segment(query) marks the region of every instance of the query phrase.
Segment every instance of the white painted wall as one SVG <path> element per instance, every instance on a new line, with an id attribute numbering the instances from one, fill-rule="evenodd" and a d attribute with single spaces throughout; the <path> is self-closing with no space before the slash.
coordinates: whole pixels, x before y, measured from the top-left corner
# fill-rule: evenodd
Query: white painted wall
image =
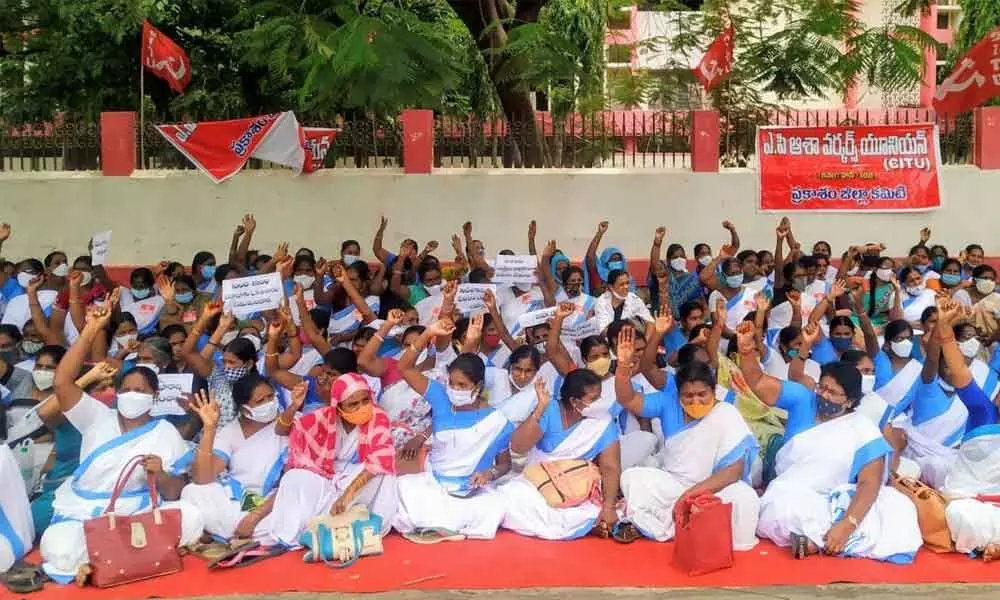
<path id="1" fill-rule="evenodd" d="M 654 229 L 661 224 L 668 226 L 668 242 L 681 242 L 689 251 L 695 242 L 706 241 L 715 248 L 727 238 L 720 225 L 726 218 L 738 224 L 745 248 L 774 248 L 774 228 L 780 215 L 756 213 L 756 173 L 746 170 L 701 175 L 687 171 L 555 170 L 520 171 L 444 170 L 427 177 L 379 169 L 330 172 L 297 178 L 285 171 L 246 172 L 219 186 L 198 172 L 161 172 L 126 178 L 54 173 L 0 177 L 0 220 L 13 224 L 13 236 L 2 248 L 8 259 L 43 255 L 54 249 L 83 254 L 91 234 L 109 228 L 115 232 L 111 257 L 113 264 L 149 264 L 169 258 L 188 263 L 197 250 L 209 249 L 224 259 L 234 227 L 245 212 L 254 212 L 259 226 L 254 246 L 270 253 L 279 241 L 289 241 L 294 249 L 306 244 L 322 256 L 336 256 L 343 239 L 359 238 L 366 256 L 381 214 L 391 218 L 385 245 L 394 250 L 405 237 L 440 240 L 444 258 L 450 250 L 450 236 L 467 220 L 474 221 L 476 238 L 483 239 L 492 253 L 504 248 L 526 251 L 527 221 L 537 218 L 539 244 L 554 238 L 566 253 L 582 256 L 599 220 L 612 222 L 604 243 L 619 245 L 632 257 L 647 257 Z M 980 171 L 973 167 L 943 167 L 944 210 L 918 214 L 817 214 L 793 216 L 794 230 L 803 244 L 826 238 L 837 249 L 857 242 L 884 241 L 894 255 L 904 254 L 916 241 L 920 227 L 931 226 L 935 241 L 954 250 L 970 242 L 982 243 L 990 255 L 1000 255 L 995 223 L 1000 222 L 1000 171 Z"/>

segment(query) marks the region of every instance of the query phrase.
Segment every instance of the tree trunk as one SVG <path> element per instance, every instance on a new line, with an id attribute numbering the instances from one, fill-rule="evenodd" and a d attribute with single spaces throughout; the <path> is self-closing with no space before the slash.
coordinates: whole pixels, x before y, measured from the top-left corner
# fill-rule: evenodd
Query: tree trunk
<path id="1" fill-rule="evenodd" d="M 507 58 L 496 55 L 496 51 L 506 44 L 508 30 L 520 23 L 536 21 L 540 10 L 547 0 L 520 0 L 513 14 L 513 23 L 509 22 L 511 6 L 506 0 L 448 0 L 450 4 L 476 41 L 487 64 L 489 76 L 495 87 L 507 124 L 507 142 L 504 146 L 504 166 L 542 167 L 544 162 L 544 139 L 535 119 L 535 113 L 527 86 L 517 80 L 502 80 L 499 76 Z"/>

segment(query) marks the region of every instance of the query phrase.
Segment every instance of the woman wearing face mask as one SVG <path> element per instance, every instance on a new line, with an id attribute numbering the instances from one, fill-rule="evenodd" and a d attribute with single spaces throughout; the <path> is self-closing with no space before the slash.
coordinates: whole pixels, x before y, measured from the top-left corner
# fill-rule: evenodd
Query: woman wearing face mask
<path id="1" fill-rule="evenodd" d="M 933 290 L 928 288 L 922 275 L 914 268 L 906 267 L 899 274 L 899 279 L 902 283 L 903 292 L 901 301 L 902 319 L 913 325 L 919 323 L 921 316 L 926 309 L 935 305 L 936 294 Z"/>
<path id="2" fill-rule="evenodd" d="M 902 288 L 895 275 L 895 267 L 894 262 L 891 258 L 883 257 L 878 261 L 876 270 L 872 272 L 868 283 L 870 291 L 864 297 L 863 307 L 876 330 L 880 331 L 891 320 L 902 318 L 901 300 Z"/>
<path id="3" fill-rule="evenodd" d="M 76 339 L 79 331 L 84 325 L 86 311 L 98 301 L 106 297 L 107 293 L 107 287 L 95 277 L 91 256 L 80 256 L 74 260 L 72 269 L 67 276 L 67 285 L 59 292 L 53 307 L 52 317 L 53 325 L 60 319 L 65 323 L 64 328 L 67 341 L 71 343 Z"/>
<path id="4" fill-rule="evenodd" d="M 147 476 L 155 476 L 160 495 L 165 501 L 161 508 L 178 508 L 181 512 L 181 545 L 193 544 L 200 536 L 205 524 L 198 510 L 183 502 L 172 502 L 178 499 L 185 480 L 169 475 L 172 464 L 186 453 L 186 444 L 173 426 L 164 421 L 152 419 L 149 413 L 154 405 L 158 387 L 156 375 L 146 368 L 136 368 L 122 376 L 117 388 L 116 410 L 110 409 L 83 391 L 75 382 L 86 354 L 102 330 L 106 328 L 118 299 L 114 291 L 107 307 L 92 310 L 78 341 L 73 345 L 59 364 L 54 377 L 54 386 L 59 406 L 65 417 L 82 435 L 81 467 L 55 491 L 53 523 L 41 538 L 40 549 L 46 573 L 58 582 L 66 583 L 89 572 L 83 522 L 105 510 L 120 472 L 134 457 L 144 456 L 144 471 L 136 471 L 125 483 L 124 492 L 116 504 L 116 514 L 131 515 L 146 509 Z"/>
<path id="5" fill-rule="evenodd" d="M 506 502 L 507 512 L 502 526 L 520 534 L 545 539 L 562 540 L 579 538 L 592 531 L 602 537 L 609 538 L 620 517 L 616 509 L 621 471 L 618 418 L 622 409 L 611 397 L 601 395 L 601 379 L 589 369 L 579 369 L 567 374 L 558 389 L 558 400 L 551 402 L 551 396 L 541 383 L 536 384 L 537 402 L 531 414 L 518 427 L 511 440 L 511 452 L 528 455 L 527 464 L 537 464 L 566 459 L 580 459 L 597 462 L 601 473 L 601 506 L 591 502 L 568 508 L 555 508 L 549 505 L 539 491 L 522 475 L 499 487 Z"/>
<path id="6" fill-rule="evenodd" d="M 397 508 L 395 452 L 389 433 L 389 419 L 375 403 L 371 391 L 360 374 L 350 373 L 339 376 L 331 385 L 329 405 L 308 414 L 295 417 L 290 432 L 287 466 L 276 492 L 258 511 L 257 523 L 253 524 L 253 536 L 263 543 L 296 547 L 300 535 L 311 517 L 323 513 L 338 516 L 358 504 L 366 506 L 370 514 L 382 518 L 381 536 L 387 534 Z M 297 404 L 305 394 L 303 385 L 296 389 Z M 279 419 L 279 427 L 284 426 L 282 415 Z"/>
<path id="7" fill-rule="evenodd" d="M 960 351 L 966 362 L 975 382 L 990 400 L 995 400 L 1000 390 L 998 375 L 987 363 L 984 359 L 988 357 L 988 353 L 984 352 L 975 328 L 971 323 L 965 322 L 954 325 L 954 334 Z"/>
<path id="8" fill-rule="evenodd" d="M 743 327 L 738 333 L 738 345 L 742 368 L 748 383 L 763 403 L 788 410 L 789 415 L 782 447 L 777 456 L 777 478 L 771 482 L 762 498 L 757 533 L 781 546 L 790 546 L 794 557 L 801 558 L 821 551 L 830 555 L 846 555 L 896 562 L 911 562 L 922 542 L 915 506 L 902 494 L 886 484 L 887 462 L 891 458 L 892 449 L 876 425 L 855 410 L 863 398 L 861 374 L 855 366 L 838 362 L 825 365 L 815 392 L 793 381 L 783 382 L 764 374 L 760 369 L 757 347 L 751 328 Z"/>
<path id="9" fill-rule="evenodd" d="M 344 301 L 338 303 L 334 293 L 334 310 L 331 314 L 328 329 L 332 345 L 342 344 L 350 340 L 358 329 L 376 320 L 381 308 L 381 301 L 378 295 L 372 292 L 372 283 L 368 281 L 369 274 L 367 264 L 360 261 L 345 269 L 334 265 L 332 273 L 340 293 L 344 297 Z"/>
<path id="10" fill-rule="evenodd" d="M 213 302 L 207 306 L 185 342 L 182 352 L 185 360 L 195 374 L 206 379 L 209 391 L 214 395 L 221 411 L 219 426 L 225 426 L 237 418 L 238 414 L 232 395 L 232 386 L 240 379 L 252 373 L 256 374 L 257 350 L 249 340 L 235 337 L 237 332 L 230 330 L 236 319 L 230 312 L 222 313 L 222 302 Z M 196 350 L 197 341 L 215 317 L 219 317 L 218 325 L 201 352 Z M 217 349 L 223 350 L 221 365 L 212 360 Z M 231 335 L 235 336 L 227 340 L 225 336 Z"/>
<path id="11" fill-rule="evenodd" d="M 455 326 L 447 319 L 433 323 L 403 355 L 398 366 L 405 381 L 431 405 L 432 426 L 431 447 L 424 472 L 400 477 L 398 481 L 399 510 L 392 526 L 407 538 L 420 543 L 430 543 L 468 538 L 492 540 L 505 512 L 505 503 L 494 487 L 494 483 L 511 469 L 511 458 L 508 446 L 514 427 L 501 410 L 491 407 L 485 395 L 485 367 L 478 356 L 463 353 L 448 366 L 446 385 L 428 378 L 414 365 L 418 355 L 435 338 L 450 338 Z"/>
<path id="12" fill-rule="evenodd" d="M 621 488 L 626 500 L 625 516 L 629 523 L 616 526 L 615 539 L 629 543 L 644 535 L 662 543 L 674 538 L 675 524 L 671 517 L 677 504 L 702 494 L 717 494 L 723 501 L 732 505 L 733 549 L 740 551 L 750 550 L 758 543 L 755 535 L 760 502 L 754 489 L 749 485 L 751 465 L 759 450 L 758 444 L 738 410 L 730 404 L 716 401 L 716 381 L 709 364 L 696 362 L 681 367 L 663 391 L 645 394 L 635 392 L 628 377 L 618 374 L 616 380 L 619 402 L 636 417 L 659 418 L 665 438 L 663 449 L 653 457 L 654 465 L 629 468 L 621 474 Z M 631 332 L 625 331 L 617 344 L 618 360 L 629 361 L 633 352 Z"/>
<path id="13" fill-rule="evenodd" d="M 736 327 L 749 313 L 755 309 L 757 291 L 744 285 L 744 273 L 740 262 L 732 256 L 734 251 L 732 246 L 724 245 L 719 254 L 700 274 L 701 283 L 711 290 L 708 301 L 708 306 L 715 307 L 721 298 L 727 306 L 726 327 L 729 331 L 734 331 Z"/>
<path id="14" fill-rule="evenodd" d="M 888 403 L 896 415 L 905 412 L 912 403 L 920 389 L 918 379 L 923 369 L 922 347 L 915 343 L 913 327 L 903 319 L 889 322 L 885 329 L 883 346 L 874 358 L 875 388 Z M 886 391 L 889 387 L 893 391 Z"/>
<path id="15" fill-rule="evenodd" d="M 158 329 L 160 313 L 163 311 L 165 303 L 164 298 L 155 294 L 154 278 L 152 272 L 146 268 L 134 269 L 130 277 L 131 288 L 122 288 L 121 293 L 121 310 L 130 314 L 134 317 L 140 335 L 146 335 L 154 332 Z"/>
<path id="16" fill-rule="evenodd" d="M 212 252 L 200 251 L 193 257 L 191 272 L 196 285 L 197 291 L 214 296 L 218 288 L 218 284 L 215 279 L 216 265 L 216 260 Z"/>
<path id="17" fill-rule="evenodd" d="M 976 307 L 981 304 L 985 308 L 990 308 L 997 297 L 995 293 L 997 276 L 995 270 L 990 265 L 981 265 L 972 271 L 972 285 L 958 289 L 953 293 L 952 298 L 965 306 Z"/>
<path id="18" fill-rule="evenodd" d="M 47 255 L 43 261 L 47 276 L 46 288 L 51 289 L 58 290 L 63 288 L 70 270 L 66 253 L 61 251 L 56 251 Z"/>
<path id="19" fill-rule="evenodd" d="M 781 329 L 777 337 L 775 346 L 771 350 L 763 363 L 763 369 L 766 374 L 782 381 L 789 380 L 790 366 L 795 359 L 802 359 L 804 363 L 804 374 L 816 380 L 820 377 L 821 365 L 810 357 L 810 353 L 802 354 L 804 341 L 801 327 L 792 325 Z"/>
<path id="20" fill-rule="evenodd" d="M 584 284 L 584 292 L 595 296 L 603 291 L 611 271 L 627 271 L 627 262 L 621 249 L 616 247 L 605 247 L 598 258 L 598 250 L 609 227 L 609 221 L 603 221 L 598 224 L 597 230 L 586 251 L 584 264 L 587 275 Z"/>
<path id="21" fill-rule="evenodd" d="M 161 328 L 172 325 L 179 324 L 189 328 L 194 325 L 203 309 L 212 300 L 209 295 L 198 292 L 194 279 L 190 275 L 183 274 L 175 277 L 172 281 L 165 276 L 161 276 L 157 281 L 157 287 L 164 304 L 159 321 Z"/>
<path id="22" fill-rule="evenodd" d="M 978 244 L 969 244 L 958 258 L 963 264 L 963 280 L 975 279 L 974 271 L 979 267 L 984 265 L 985 257 L 985 253 L 983 247 Z"/>
<path id="23" fill-rule="evenodd" d="M 578 306 L 578 315 L 573 324 L 578 324 L 592 317 L 595 302 L 595 298 L 584 292 L 584 273 L 582 269 L 569 263 L 568 259 L 555 249 L 555 241 L 551 241 L 545 246 L 540 264 L 552 264 L 551 272 L 543 269 L 539 271 L 541 280 L 540 284 L 545 296 L 553 298 L 557 302 L 570 302 Z M 556 260 L 561 256 L 562 262 Z"/>
<path id="24" fill-rule="evenodd" d="M 714 255 L 709 244 L 703 243 L 699 243 L 694 246 L 693 251 L 697 265 L 696 273 L 700 275 L 701 271 L 712 262 Z"/>
<path id="25" fill-rule="evenodd" d="M 111 319 L 106 338 L 111 340 L 107 352 L 107 359 L 121 369 L 126 361 L 134 362 L 138 345 L 138 329 L 134 318 L 131 313 L 123 312 L 116 312 Z M 133 366 L 129 363 L 128 367 Z"/>
<path id="26" fill-rule="evenodd" d="M 404 284 L 403 277 L 404 273 L 403 268 L 405 260 L 416 260 L 415 253 L 413 255 L 399 256 L 403 260 L 393 262 L 389 289 L 396 295 L 398 299 L 416 307 L 421 301 L 431 297 L 440 296 L 442 291 L 442 276 L 439 266 L 435 263 L 423 261 L 417 270 L 418 283 L 408 285 Z"/>
<path id="27" fill-rule="evenodd" d="M 627 272 L 619 270 L 613 270 L 608 275 L 608 288 L 597 300 L 594 307 L 595 316 L 599 330 L 603 332 L 613 321 L 637 318 L 649 323 L 654 319 L 645 304 L 637 295 L 629 291 L 630 278 Z"/>
<path id="28" fill-rule="evenodd" d="M 33 281 L 42 276 L 37 297 L 43 311 L 49 314 L 58 294 L 55 289 L 41 289 L 44 285 L 45 271 L 41 262 L 35 259 L 27 259 L 18 264 L 17 272 L 12 289 L 8 290 L 5 285 L 4 297 L 7 301 L 2 320 L 2 324 L 14 325 L 19 330 L 23 329 L 25 323 L 29 320 L 31 313 L 26 291 Z"/>
<path id="29" fill-rule="evenodd" d="M 943 261 L 940 271 L 941 290 L 953 296 L 955 292 L 963 288 L 962 269 L 961 263 L 958 259 L 948 258 Z"/>
<path id="30" fill-rule="evenodd" d="M 204 518 L 206 533 L 226 539 L 253 537 L 256 526 L 264 516 L 260 510 L 276 489 L 285 463 L 288 442 L 287 431 L 277 432 L 277 421 L 280 411 L 274 389 L 260 376 L 251 376 L 243 379 L 233 386 L 233 399 L 239 410 L 239 418 L 223 428 L 218 428 L 219 406 L 211 395 L 199 390 L 192 400 L 192 409 L 203 423 L 203 433 L 198 446 L 189 453 L 191 483 L 182 490 L 182 499 L 200 510 Z"/>
<path id="31" fill-rule="evenodd" d="M 680 309 L 685 303 L 702 299 L 704 293 L 698 276 L 689 272 L 687 265 L 687 258 L 683 247 L 679 244 L 670 244 L 667 249 L 666 254 L 668 262 L 666 266 L 669 277 L 669 297 L 661 300 L 658 293 L 659 287 L 656 283 L 656 275 L 652 270 L 654 265 L 661 264 L 660 255 L 660 248 L 666 232 L 665 227 L 660 227 L 656 231 L 650 255 L 650 271 L 647 282 L 647 286 L 650 291 L 650 305 L 659 306 L 667 300 L 674 313 L 674 318 L 680 318 Z"/>
<path id="32" fill-rule="evenodd" d="M 920 244 L 911 248 L 909 253 L 908 266 L 920 274 L 927 289 L 936 290 L 940 289 L 940 275 L 933 268 L 930 252 L 925 245 Z M 905 278 L 900 274 L 900 280 L 904 282 L 905 289 Z"/>

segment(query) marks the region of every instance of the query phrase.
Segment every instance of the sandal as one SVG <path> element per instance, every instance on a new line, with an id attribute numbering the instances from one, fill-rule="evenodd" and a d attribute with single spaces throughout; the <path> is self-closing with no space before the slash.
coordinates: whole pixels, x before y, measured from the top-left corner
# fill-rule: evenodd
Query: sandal
<path id="1" fill-rule="evenodd" d="M 791 545 L 792 555 L 794 559 L 799 560 L 803 559 L 815 553 L 810 551 L 810 546 L 811 542 L 807 536 L 791 533 Z"/>
<path id="2" fill-rule="evenodd" d="M 418 528 L 412 532 L 403 534 L 404 538 L 414 543 L 425 545 L 435 544 L 446 541 L 461 541 L 466 539 L 466 536 L 453 531 L 441 528 Z"/>
<path id="3" fill-rule="evenodd" d="M 992 562 L 1000 559 L 1000 544 L 988 544 L 982 552 L 982 556 L 983 562 Z"/>
<path id="4" fill-rule="evenodd" d="M 619 521 L 612 528 L 611 536 L 616 542 L 624 544 L 629 544 L 634 542 L 643 537 L 641 533 L 635 525 L 629 522 Z"/>
<path id="5" fill-rule="evenodd" d="M 40 566 L 36 566 L 26 562 L 20 561 L 5 573 L 0 574 L 0 582 L 11 592 L 15 594 L 26 594 L 41 591 L 45 582 L 49 580 L 47 576 L 42 570 Z"/>
<path id="6" fill-rule="evenodd" d="M 209 570 L 236 568 L 240 568 L 252 565 L 267 559 L 281 555 L 285 552 L 285 548 L 281 546 L 262 546 L 256 542 L 252 542 L 231 550 L 225 554 L 210 562 L 208 566 Z"/>

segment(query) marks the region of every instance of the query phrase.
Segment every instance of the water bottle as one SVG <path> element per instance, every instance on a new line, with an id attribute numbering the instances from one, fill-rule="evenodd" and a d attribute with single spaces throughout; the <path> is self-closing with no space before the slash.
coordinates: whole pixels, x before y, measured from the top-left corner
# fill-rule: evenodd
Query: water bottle
<path id="1" fill-rule="evenodd" d="M 34 462 L 32 453 L 31 440 L 26 440 L 18 445 L 17 450 L 16 457 L 20 472 L 25 484 L 26 491 L 30 491 L 30 487 L 33 480 L 34 470 Z"/>

